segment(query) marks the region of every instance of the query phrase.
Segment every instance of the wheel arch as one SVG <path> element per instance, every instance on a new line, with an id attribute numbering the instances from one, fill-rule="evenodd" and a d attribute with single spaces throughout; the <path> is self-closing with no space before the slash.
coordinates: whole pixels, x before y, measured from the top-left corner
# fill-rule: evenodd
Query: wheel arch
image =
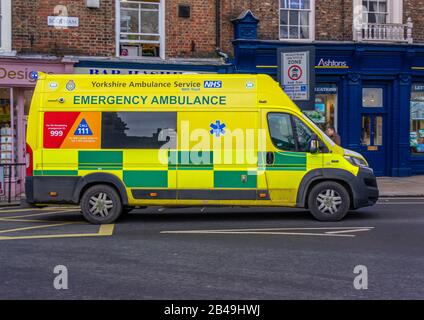
<path id="1" fill-rule="evenodd" d="M 350 208 L 353 209 L 355 202 L 356 194 L 355 190 L 356 186 L 355 176 L 351 173 L 347 171 L 340 169 L 315 169 L 308 172 L 303 178 L 299 186 L 297 196 L 296 202 L 296 206 L 302 208 L 307 208 L 307 199 L 310 192 L 314 186 L 321 182 L 330 181 L 339 183 L 344 186 L 349 194 L 350 198 Z"/>
<path id="2" fill-rule="evenodd" d="M 126 189 L 122 181 L 116 176 L 112 174 L 108 173 L 93 173 L 82 177 L 78 183 L 74 191 L 73 196 L 73 200 L 75 203 L 79 203 L 85 191 L 92 186 L 96 185 L 103 184 L 111 186 L 116 189 L 121 199 L 123 205 L 128 205 L 128 197 Z"/>

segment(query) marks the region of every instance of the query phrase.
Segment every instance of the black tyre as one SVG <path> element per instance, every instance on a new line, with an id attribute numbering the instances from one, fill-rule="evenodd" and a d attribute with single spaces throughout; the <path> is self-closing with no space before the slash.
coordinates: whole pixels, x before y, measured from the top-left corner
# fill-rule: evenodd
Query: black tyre
<path id="1" fill-rule="evenodd" d="M 330 182 L 322 182 L 313 187 L 308 196 L 308 207 L 312 214 L 317 220 L 324 221 L 339 221 L 345 217 L 350 207 L 350 196 L 344 186 L 336 182 L 328 181 Z"/>
<path id="2" fill-rule="evenodd" d="M 118 219 L 124 209 L 119 195 L 115 189 L 107 185 L 96 185 L 89 188 L 83 195 L 81 201 L 81 210 L 85 219 L 91 223 L 96 224 L 107 224 L 112 223 Z"/>

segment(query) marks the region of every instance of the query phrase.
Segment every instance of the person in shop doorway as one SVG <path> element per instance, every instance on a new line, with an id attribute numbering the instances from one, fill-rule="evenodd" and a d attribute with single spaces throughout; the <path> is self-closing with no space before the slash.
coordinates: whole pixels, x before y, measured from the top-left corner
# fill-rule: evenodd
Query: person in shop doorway
<path id="1" fill-rule="evenodd" d="M 326 130 L 326 133 L 336 144 L 340 146 L 341 144 L 341 139 L 340 135 L 336 132 L 334 127 L 332 126 L 328 126 Z"/>

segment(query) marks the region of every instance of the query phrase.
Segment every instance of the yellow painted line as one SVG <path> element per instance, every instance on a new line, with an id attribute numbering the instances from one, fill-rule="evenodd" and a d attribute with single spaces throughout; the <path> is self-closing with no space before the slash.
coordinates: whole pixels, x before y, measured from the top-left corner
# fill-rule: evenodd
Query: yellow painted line
<path id="1" fill-rule="evenodd" d="M 108 236 L 112 235 L 114 230 L 115 224 L 103 224 L 105 225 L 101 225 L 99 229 L 99 235 Z"/>
<path id="2" fill-rule="evenodd" d="M 112 236 L 114 228 L 114 224 L 108 224 L 106 225 L 101 225 L 98 233 L 75 234 L 65 234 L 43 235 L 21 236 L 0 236 L 0 240 L 15 240 L 36 239 L 43 239 L 60 238 L 64 238 L 87 237 Z"/>
<path id="3" fill-rule="evenodd" d="M 78 212 L 75 210 L 62 210 L 60 211 L 55 211 L 51 212 L 49 211 L 41 213 L 29 214 L 25 215 L 13 216 L 7 217 L 5 218 L 12 219 L 17 218 L 32 217 L 39 216 L 50 215 L 59 213 L 74 212 Z"/>
<path id="4" fill-rule="evenodd" d="M 36 226 L 28 227 L 17 228 L 4 230 L 0 230 L 0 234 L 4 233 L 8 233 L 12 232 L 30 230 L 44 228 L 67 225 L 72 224 L 74 223 L 72 222 L 66 222 L 62 223 L 57 223 L 53 224 Z"/>
<path id="5" fill-rule="evenodd" d="M 257 65 L 256 68 L 278 68 L 278 66 L 268 65 Z"/>
<path id="6" fill-rule="evenodd" d="M 70 222 L 68 221 L 49 220 L 33 219 L 20 219 L 13 217 L 9 218 L 0 218 L 0 221 L 9 222 L 20 222 L 39 223 L 59 223 Z M 76 221 L 72 223 L 79 224 L 88 224 L 87 222 L 81 221 Z"/>
<path id="7" fill-rule="evenodd" d="M 1 213 L 20 212 L 25 212 L 32 211 L 36 212 L 41 211 L 58 210 L 56 209 L 65 210 L 79 210 L 79 207 L 74 207 L 76 208 L 70 207 L 51 207 L 47 208 L 34 208 L 18 209 L 14 209 L 0 210 L 0 215 Z"/>

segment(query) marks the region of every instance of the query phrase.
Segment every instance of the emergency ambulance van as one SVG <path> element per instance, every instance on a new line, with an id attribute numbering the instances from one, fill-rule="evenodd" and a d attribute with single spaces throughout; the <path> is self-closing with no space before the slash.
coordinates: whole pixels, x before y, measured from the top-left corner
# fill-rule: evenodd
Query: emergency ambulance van
<path id="1" fill-rule="evenodd" d="M 80 204 L 83 216 L 91 223 L 99 224 L 112 223 L 122 214 L 136 207 L 157 206 L 171 207 L 208 206 L 273 206 L 307 208 L 317 220 L 336 221 L 342 219 L 349 210 L 374 205 L 379 195 L 375 176 L 362 155 L 336 145 L 291 101 L 271 77 L 264 75 L 206 75 L 194 74 L 172 75 L 50 75 L 40 73 L 30 109 L 27 133 L 27 158 L 26 197 L 30 204 Z"/>

